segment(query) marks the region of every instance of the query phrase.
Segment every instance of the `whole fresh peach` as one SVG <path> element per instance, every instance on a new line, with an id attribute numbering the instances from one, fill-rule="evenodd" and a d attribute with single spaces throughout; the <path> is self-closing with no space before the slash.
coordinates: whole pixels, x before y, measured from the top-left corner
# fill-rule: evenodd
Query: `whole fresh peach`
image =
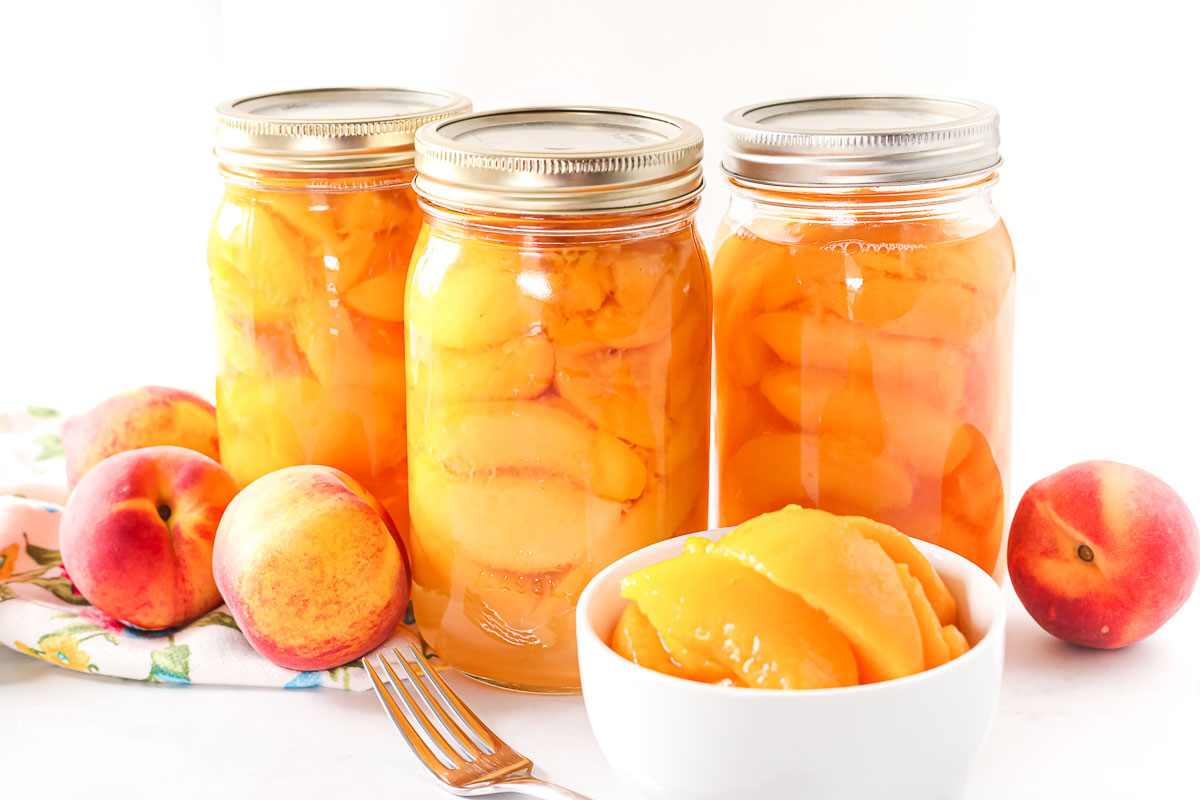
<path id="1" fill-rule="evenodd" d="M 1008 548 L 1008 567 L 1015 591 L 1028 612 L 1046 631 L 1066 641 L 1095 648 L 1118 648 L 1145 638 L 1164 624 L 1188 600 L 1200 569 L 1200 540 L 1195 519 L 1177 493 L 1152 474 L 1125 464 L 1093 460 L 1073 465 L 1030 486 L 1020 502 L 1013 518 Z"/>
<path id="2" fill-rule="evenodd" d="M 62 438 L 65 452 L 68 487 L 73 488 L 87 471 L 104 459 L 119 452 L 157 445 L 175 445 L 197 451 L 215 460 L 219 460 L 216 415 L 213 405 L 190 392 L 162 386 L 147 386 L 110 397 L 87 413 L 69 419 L 64 426 Z"/>
<path id="3" fill-rule="evenodd" d="M 394 630 L 409 600 L 409 576 L 406 555 L 394 525 L 389 525 L 380 505 L 357 482 L 335 469 L 318 466 L 294 466 L 268 473 L 245 487 L 230 504 L 218 530 L 214 552 L 214 575 L 219 589 L 246 638 L 261 655 L 282 666 L 300 670 L 325 670 L 352 661 L 381 644 Z"/>
<path id="4" fill-rule="evenodd" d="M 196 451 L 175 446 L 155 446 L 118 453 L 100 462 L 84 476 L 68 499 L 60 525 L 59 542 L 63 564 L 81 593 L 101 611 L 131 626 L 147 629 L 174 628 L 201 616 L 222 602 L 212 572 L 213 541 L 223 512 L 238 490 L 233 478 L 218 462 Z"/>

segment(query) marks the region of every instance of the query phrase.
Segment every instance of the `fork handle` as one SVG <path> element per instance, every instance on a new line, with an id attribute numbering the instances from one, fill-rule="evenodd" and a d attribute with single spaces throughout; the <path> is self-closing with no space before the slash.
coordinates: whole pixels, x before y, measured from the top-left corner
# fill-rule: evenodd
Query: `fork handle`
<path id="1" fill-rule="evenodd" d="M 511 792 L 545 800 L 590 800 L 590 798 L 561 786 L 531 777 L 525 777 L 505 781 L 495 784 L 495 788 L 499 791 Z"/>

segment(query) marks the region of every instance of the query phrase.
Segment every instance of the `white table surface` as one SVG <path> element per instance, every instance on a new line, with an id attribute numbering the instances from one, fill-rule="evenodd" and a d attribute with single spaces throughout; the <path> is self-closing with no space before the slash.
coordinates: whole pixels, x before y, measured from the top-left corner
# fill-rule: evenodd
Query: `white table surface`
<path id="1" fill-rule="evenodd" d="M 410 799 L 447 797 L 426 777 L 371 693 L 154 685 L 78 675 L 0 647 L 0 798 L 61 794 L 63 774 L 81 777 L 75 797 L 323 797 L 367 796 Z M 1120 651 L 1093 651 L 1062 644 L 1040 630 L 1025 613 L 1008 586 L 1009 625 L 1005 674 L 999 712 L 992 733 L 972 773 L 966 800 L 1009 800 L 1015 798 L 1179 798 L 1191 796 L 1200 732 L 1200 601 L 1194 600 L 1151 639 Z M 453 674 L 450 681 L 498 734 L 536 763 L 539 775 L 601 800 L 631 800 L 635 796 L 605 762 L 590 732 L 580 697 L 534 697 L 489 688 Z"/>

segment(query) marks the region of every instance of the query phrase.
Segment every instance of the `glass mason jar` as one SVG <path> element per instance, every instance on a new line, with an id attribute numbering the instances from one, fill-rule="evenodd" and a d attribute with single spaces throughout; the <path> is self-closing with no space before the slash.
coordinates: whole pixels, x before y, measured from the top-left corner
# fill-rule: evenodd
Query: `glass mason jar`
<path id="1" fill-rule="evenodd" d="M 218 346 L 217 407 L 221 460 L 241 486 L 281 467 L 311 463 L 338 467 L 366 485 L 402 527 L 407 517 L 403 302 L 408 265 L 422 220 L 413 189 L 413 133 L 422 123 L 471 110 L 467 99 L 453 94 L 386 89 L 330 89 L 289 92 L 230 101 L 218 107 L 217 150 L 226 187 L 211 228 L 208 250 Z"/>
<path id="2" fill-rule="evenodd" d="M 1009 497 L 1014 264 L 1009 236 L 990 199 L 999 162 L 997 113 L 989 106 L 964 101 L 914 97 L 846 97 L 787 101 L 744 108 L 727 115 L 724 163 L 733 196 L 715 243 L 714 269 L 720 524 L 731 525 L 791 503 L 877 519 L 912 535 L 954 550 L 998 577 Z"/>
<path id="3" fill-rule="evenodd" d="M 414 611 L 422 635 L 441 656 L 468 675 L 504 687 L 543 692 L 573 691 L 578 687 L 573 608 L 587 580 L 614 560 L 646 544 L 706 527 L 710 392 L 711 278 L 694 222 L 701 184 L 701 132 L 690 123 L 659 115 L 615 109 L 529 109 L 478 114 L 427 126 L 417 134 L 417 185 L 427 221 L 414 255 L 406 303 L 410 498 Z"/>

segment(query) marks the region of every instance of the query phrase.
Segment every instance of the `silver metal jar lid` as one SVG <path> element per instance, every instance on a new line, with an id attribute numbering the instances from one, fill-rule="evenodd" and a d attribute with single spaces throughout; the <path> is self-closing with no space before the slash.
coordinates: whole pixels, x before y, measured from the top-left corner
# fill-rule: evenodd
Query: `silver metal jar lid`
<path id="1" fill-rule="evenodd" d="M 436 203 L 484 211 L 559 214 L 642 208 L 678 201 L 698 194 L 702 187 L 702 133 L 696 125 L 671 116 L 631 109 L 599 107 L 544 107 L 482 112 L 427 125 L 419 130 L 416 137 L 416 192 Z"/>
<path id="2" fill-rule="evenodd" d="M 908 183 L 962 176 L 994 170 L 999 164 L 999 119 L 996 110 L 988 105 L 963 99 L 916 96 L 867 95 L 795 99 L 750 105 L 731 112 L 724 118 L 723 170 L 735 179 L 756 184 L 791 186 L 851 186 Z"/>
<path id="3" fill-rule="evenodd" d="M 449 92 L 386 88 L 354 88 L 347 87 L 279 92 L 226 101 L 217 106 L 215 153 L 224 165 L 291 171 L 355 171 L 387 168 L 412 164 L 414 133 L 424 124 L 471 111 L 471 102 L 465 97 Z"/>

